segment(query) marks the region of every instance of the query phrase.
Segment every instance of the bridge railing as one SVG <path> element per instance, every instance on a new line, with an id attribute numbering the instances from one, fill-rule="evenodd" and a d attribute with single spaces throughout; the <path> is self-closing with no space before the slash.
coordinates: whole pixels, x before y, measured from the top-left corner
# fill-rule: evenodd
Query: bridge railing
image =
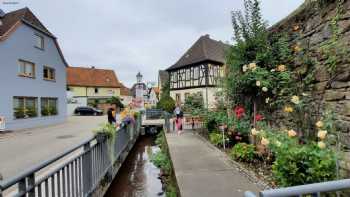
<path id="1" fill-rule="evenodd" d="M 104 138 L 102 140 L 95 137 L 92 137 L 56 156 L 35 166 L 30 169 L 11 178 L 0 182 L 0 197 L 10 196 L 23 197 L 42 197 L 83 197 L 88 196 L 97 189 L 101 181 L 108 179 L 110 182 L 113 178 L 113 167 L 115 163 L 125 157 L 124 153 L 130 150 L 135 142 L 139 134 L 141 122 L 141 118 L 137 119 L 136 124 L 127 125 L 118 130 L 112 140 Z"/>
<path id="2" fill-rule="evenodd" d="M 260 192 L 259 195 L 261 197 L 292 197 L 296 196 L 301 197 L 305 195 L 309 195 L 314 196 L 321 197 L 321 194 L 326 193 L 332 192 L 336 192 L 350 189 L 350 179 L 343 179 L 345 180 L 340 180 L 327 182 L 311 184 L 298 186 L 284 188 L 268 190 Z M 245 197 L 258 197 L 252 192 L 247 191 L 249 192 L 245 192 Z"/>

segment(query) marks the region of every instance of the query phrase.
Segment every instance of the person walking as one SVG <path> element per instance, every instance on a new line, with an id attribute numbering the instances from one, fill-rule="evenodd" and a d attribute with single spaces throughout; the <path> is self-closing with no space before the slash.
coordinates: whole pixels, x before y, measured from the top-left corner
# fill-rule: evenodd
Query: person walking
<path id="1" fill-rule="evenodd" d="M 108 119 L 108 123 L 111 124 L 115 124 L 116 122 L 115 115 L 114 117 L 115 111 L 113 108 L 109 108 L 107 112 Z"/>
<path id="2" fill-rule="evenodd" d="M 176 116 L 175 124 L 176 124 L 177 133 L 179 136 L 182 132 L 183 126 L 182 127 L 182 122 L 183 112 L 182 112 L 179 104 L 178 104 L 174 111 Z"/>

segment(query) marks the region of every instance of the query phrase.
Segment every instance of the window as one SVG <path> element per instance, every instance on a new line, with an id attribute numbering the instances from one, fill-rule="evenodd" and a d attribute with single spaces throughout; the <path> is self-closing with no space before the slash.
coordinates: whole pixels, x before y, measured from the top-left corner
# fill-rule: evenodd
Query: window
<path id="1" fill-rule="evenodd" d="M 13 97 L 13 107 L 14 115 L 15 119 L 21 119 L 28 118 L 37 117 L 37 98 L 33 97 Z"/>
<path id="2" fill-rule="evenodd" d="M 98 88 L 95 88 L 94 92 L 95 92 L 96 95 L 99 91 Z"/>
<path id="3" fill-rule="evenodd" d="M 43 72 L 43 78 L 46 80 L 55 81 L 55 69 L 45 66 L 44 65 Z"/>
<path id="4" fill-rule="evenodd" d="M 41 115 L 44 116 L 50 116 L 57 115 L 58 113 L 57 107 L 57 103 L 58 99 L 56 98 L 41 98 Z"/>
<path id="5" fill-rule="evenodd" d="M 36 48 L 41 49 L 43 50 L 44 48 L 44 37 L 42 35 L 36 34 L 35 35 L 36 41 L 35 46 Z"/>
<path id="6" fill-rule="evenodd" d="M 35 78 L 35 64 L 27 61 L 21 60 L 19 60 L 19 76 L 33 78 Z"/>

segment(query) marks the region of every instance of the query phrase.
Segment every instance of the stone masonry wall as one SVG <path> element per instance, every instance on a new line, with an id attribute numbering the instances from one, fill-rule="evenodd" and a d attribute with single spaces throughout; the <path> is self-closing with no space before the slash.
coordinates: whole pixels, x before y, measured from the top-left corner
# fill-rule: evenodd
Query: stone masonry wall
<path id="1" fill-rule="evenodd" d="M 312 95 L 316 103 L 320 104 L 322 110 L 326 105 L 335 112 L 337 116 L 337 125 L 341 131 L 341 142 L 350 148 L 350 58 L 340 60 L 337 66 L 336 75 L 331 76 L 327 71 L 324 65 L 325 59 L 320 52 L 320 47 L 332 37 L 332 29 L 331 22 L 336 14 L 336 0 L 321 8 L 307 1 L 293 13 L 286 18 L 270 28 L 270 32 L 284 32 L 288 34 L 291 46 L 299 46 L 300 48 L 309 50 L 308 56 L 320 65 L 311 69 L 296 55 L 293 64 L 295 70 L 305 74 L 315 69 Z M 346 49 L 350 51 L 350 0 L 344 0 L 343 8 L 344 12 L 339 20 L 338 25 L 341 35 L 339 40 Z M 346 154 L 346 161 L 341 163 L 342 167 L 350 170 L 350 154 Z"/>

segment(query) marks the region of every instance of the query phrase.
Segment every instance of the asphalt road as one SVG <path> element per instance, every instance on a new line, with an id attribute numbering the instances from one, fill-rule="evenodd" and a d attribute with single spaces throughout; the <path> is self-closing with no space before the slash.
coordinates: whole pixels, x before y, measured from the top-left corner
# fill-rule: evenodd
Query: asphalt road
<path id="1" fill-rule="evenodd" d="M 108 119 L 104 116 L 93 117 L 83 116 L 81 117 L 77 116 L 69 117 L 66 123 L 40 128 L 30 129 L 3 134 L 0 133 L 0 174 L 6 179 L 19 173 L 39 163 L 57 155 L 79 143 L 93 135 L 92 130 L 98 127 L 99 124 L 104 122 Z"/>

